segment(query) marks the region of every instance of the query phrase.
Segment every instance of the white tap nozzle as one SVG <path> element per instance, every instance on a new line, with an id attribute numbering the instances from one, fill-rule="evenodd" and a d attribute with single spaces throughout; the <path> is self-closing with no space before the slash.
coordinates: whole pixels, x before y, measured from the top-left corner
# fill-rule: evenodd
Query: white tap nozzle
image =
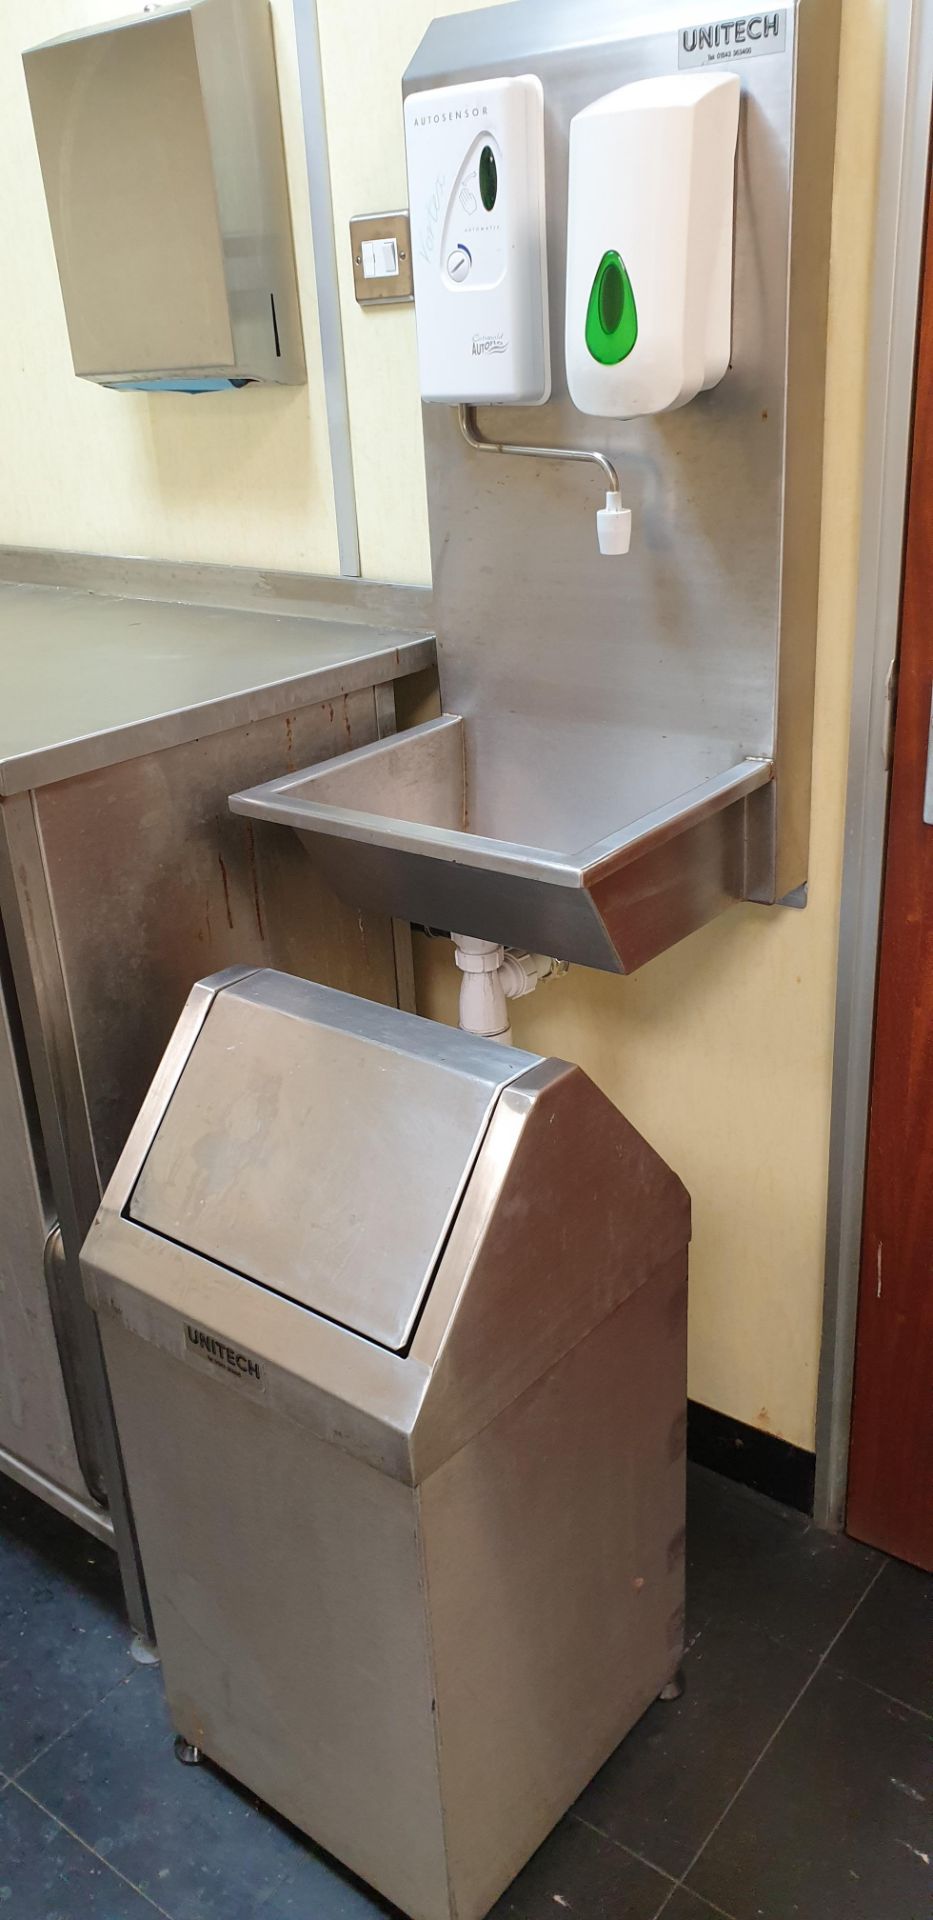
<path id="1" fill-rule="evenodd" d="M 606 495 L 606 506 L 598 511 L 596 516 L 599 551 L 605 555 L 624 555 L 630 551 L 632 522 L 631 510 L 623 507 L 621 493 L 609 490 Z"/>

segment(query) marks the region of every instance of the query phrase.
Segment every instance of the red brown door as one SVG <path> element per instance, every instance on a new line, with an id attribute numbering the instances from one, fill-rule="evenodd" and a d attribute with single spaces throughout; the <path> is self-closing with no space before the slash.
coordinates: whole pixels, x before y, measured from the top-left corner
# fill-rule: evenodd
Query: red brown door
<path id="1" fill-rule="evenodd" d="M 933 818 L 933 794 L 926 796 L 933 682 L 933 216 L 928 215 L 913 445 L 910 480 L 896 725 L 885 875 L 862 1254 L 847 1522 L 849 1533 L 933 1572 Z"/>

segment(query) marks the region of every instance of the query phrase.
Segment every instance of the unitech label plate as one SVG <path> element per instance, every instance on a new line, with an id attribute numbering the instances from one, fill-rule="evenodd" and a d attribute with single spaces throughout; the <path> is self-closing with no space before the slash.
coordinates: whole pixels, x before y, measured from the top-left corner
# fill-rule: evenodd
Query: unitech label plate
<path id="1" fill-rule="evenodd" d="M 183 1331 L 184 1357 L 190 1362 L 207 1372 L 225 1377 L 253 1395 L 265 1393 L 265 1370 L 258 1358 L 192 1323 L 185 1321 Z"/>
<path id="2" fill-rule="evenodd" d="M 758 55 L 782 53 L 786 48 L 787 15 L 784 10 L 768 10 L 760 13 L 683 29 L 678 40 L 678 64 L 680 68 L 708 67 Z"/>

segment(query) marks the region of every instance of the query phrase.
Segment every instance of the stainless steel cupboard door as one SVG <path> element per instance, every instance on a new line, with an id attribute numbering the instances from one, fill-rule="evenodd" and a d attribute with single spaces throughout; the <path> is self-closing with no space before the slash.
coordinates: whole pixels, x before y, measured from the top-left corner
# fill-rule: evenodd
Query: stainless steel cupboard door
<path id="1" fill-rule="evenodd" d="M 45 1275 L 45 1253 L 55 1222 L 45 1188 L 37 1128 L 33 1120 L 28 1080 L 24 1081 L 15 1005 L 5 944 L 0 929 L 0 1468 L 79 1519 L 75 1506 L 93 1508 L 77 1458 Z"/>

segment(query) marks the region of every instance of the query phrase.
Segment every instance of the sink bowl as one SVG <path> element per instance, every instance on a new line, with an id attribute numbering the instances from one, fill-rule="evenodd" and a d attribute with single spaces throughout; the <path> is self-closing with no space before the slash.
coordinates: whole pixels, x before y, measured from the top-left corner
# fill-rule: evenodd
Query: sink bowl
<path id="1" fill-rule="evenodd" d="M 471 772 L 469 726 L 462 716 L 444 713 L 440 718 L 230 797 L 232 811 L 294 828 L 340 897 L 355 905 L 421 924 L 483 937 L 616 973 L 633 970 L 745 895 L 746 811 L 749 797 L 772 781 L 774 765 L 767 759 L 747 758 L 678 791 L 677 773 L 667 772 L 671 798 L 658 800 L 659 753 L 650 753 L 653 791 L 641 783 L 650 806 L 639 812 L 637 791 L 630 798 L 631 820 L 601 835 L 581 817 L 579 800 L 549 809 L 556 847 L 533 846 L 522 837 L 521 781 L 496 778 L 492 810 Z M 540 766 L 527 788 L 541 792 Z M 549 785 L 559 793 L 559 774 Z"/>

